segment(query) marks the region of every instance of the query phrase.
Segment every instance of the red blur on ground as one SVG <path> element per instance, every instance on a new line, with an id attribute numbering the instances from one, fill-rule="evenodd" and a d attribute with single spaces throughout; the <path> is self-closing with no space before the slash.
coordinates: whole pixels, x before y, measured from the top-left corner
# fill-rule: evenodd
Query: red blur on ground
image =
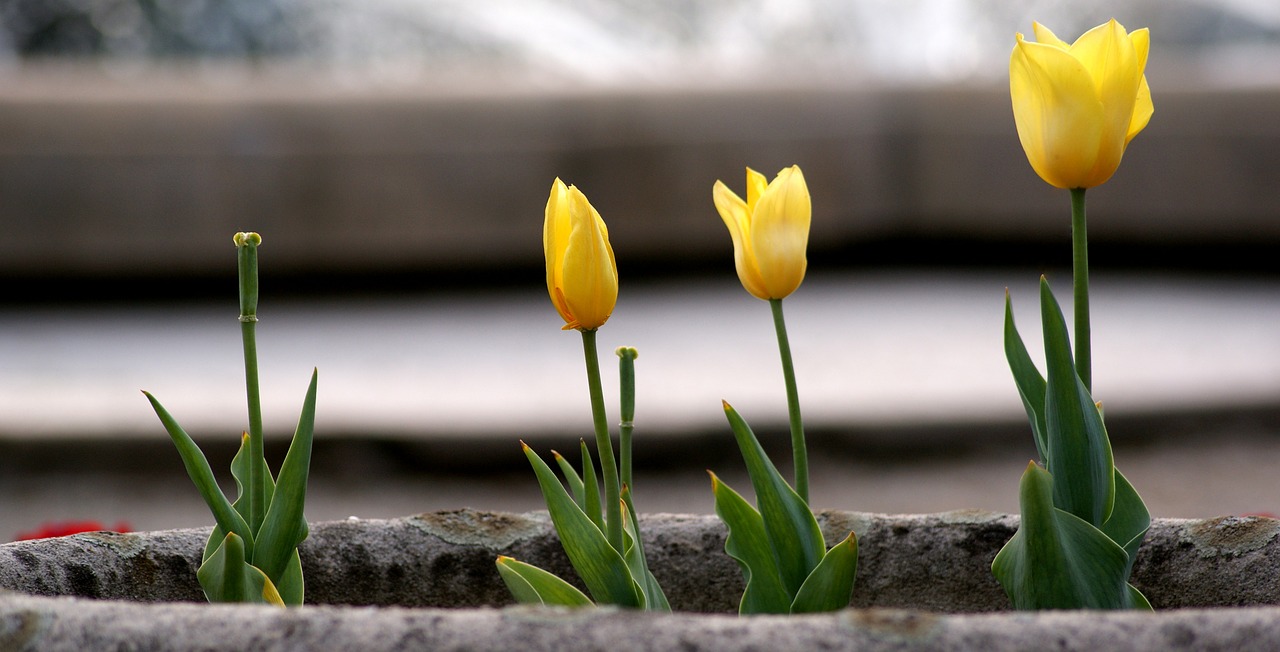
<path id="1" fill-rule="evenodd" d="M 65 536 L 80 533 L 88 532 L 107 531 L 121 533 L 126 533 L 132 530 L 127 522 L 119 522 L 110 528 L 100 522 L 88 520 L 82 521 L 71 521 L 49 522 L 40 525 L 36 530 L 20 533 L 16 536 L 15 541 L 30 540 Z"/>

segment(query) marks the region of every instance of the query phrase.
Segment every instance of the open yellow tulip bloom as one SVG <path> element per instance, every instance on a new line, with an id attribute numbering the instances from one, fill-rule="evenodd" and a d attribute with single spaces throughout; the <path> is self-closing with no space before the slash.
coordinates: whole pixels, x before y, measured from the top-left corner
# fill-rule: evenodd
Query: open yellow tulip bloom
<path id="1" fill-rule="evenodd" d="M 1013 110 L 1020 141 L 1035 172 L 1050 185 L 1068 189 L 1096 187 L 1108 180 L 1117 169 L 1127 144 L 1146 126 L 1153 112 L 1150 91 L 1144 73 L 1151 39 L 1146 28 L 1129 33 L 1114 19 L 1087 32 L 1069 46 L 1041 24 L 1033 24 L 1037 42 L 1027 42 L 1020 33 L 1010 59 L 1010 86 Z"/>
<path id="2" fill-rule="evenodd" d="M 605 223 L 581 191 L 556 178 L 546 207 L 544 226 L 544 251 L 547 274 L 547 288 L 553 304 L 566 323 L 563 329 L 594 330 L 607 321 L 616 303 L 618 287 L 616 266 Z"/>
<path id="3" fill-rule="evenodd" d="M 766 184 L 765 176 L 751 169 L 747 168 L 747 198 L 745 202 L 722 182 L 716 181 L 713 190 L 714 204 L 732 236 L 736 269 L 744 288 L 753 295 L 763 300 L 782 299 L 796 290 L 803 280 L 807 266 L 806 251 L 811 219 L 810 196 L 799 166 L 793 166 L 780 171 L 773 181 Z"/>

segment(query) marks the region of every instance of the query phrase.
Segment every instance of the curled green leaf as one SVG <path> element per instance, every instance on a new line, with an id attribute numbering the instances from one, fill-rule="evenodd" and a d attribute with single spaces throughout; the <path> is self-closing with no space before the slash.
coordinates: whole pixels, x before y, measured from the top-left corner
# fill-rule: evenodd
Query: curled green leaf
<path id="1" fill-rule="evenodd" d="M 577 588 L 555 575 L 532 565 L 504 556 L 499 556 L 496 561 L 497 569 L 504 582 L 518 602 L 526 604 L 539 604 L 572 607 L 593 606 L 591 600 Z"/>
<path id="2" fill-rule="evenodd" d="M 547 464 L 530 448 L 522 443 L 524 452 L 534 469 L 556 531 L 568 558 L 596 601 L 600 603 L 637 608 L 643 607 L 642 596 L 623 557 L 608 541 L 603 533 L 573 500 Z"/>
<path id="3" fill-rule="evenodd" d="M 826 551 L 821 531 L 807 504 L 786 482 L 767 456 L 747 423 L 732 407 L 724 403 L 725 412 L 735 436 L 752 482 L 768 541 L 774 552 L 782 582 L 790 595 L 794 595 L 819 563 Z"/>
<path id="4" fill-rule="evenodd" d="M 813 613 L 833 611 L 846 608 L 849 604 L 855 580 L 857 566 L 858 548 L 856 536 L 851 531 L 848 536 L 829 550 L 798 591 L 790 609 L 790 613 Z"/>
<path id="5" fill-rule="evenodd" d="M 1076 515 L 1097 528 L 1110 517 L 1114 504 L 1114 464 L 1108 437 L 1095 401 L 1077 373 L 1064 316 L 1046 281 L 1042 277 L 1041 284 L 1042 319 L 1047 371 L 1045 406 L 1046 437 L 1048 448 L 1047 470 L 1058 480 L 1054 483 L 1053 505 Z"/>
<path id="6" fill-rule="evenodd" d="M 259 569 L 247 563 L 245 542 L 233 532 L 227 534 L 222 543 L 197 571 L 197 577 L 209 602 L 264 603 L 283 607 L 285 604 L 271 580 Z"/>
<path id="7" fill-rule="evenodd" d="M 775 554 L 769 543 L 763 520 L 758 511 L 729 486 L 721 481 L 714 473 L 710 473 L 716 512 L 729 530 L 725 545 L 725 552 L 736 561 L 743 573 L 746 586 L 739 605 L 739 613 L 743 615 L 768 613 L 777 614 L 789 613 L 793 597 L 782 583 Z"/>
<path id="8" fill-rule="evenodd" d="M 1117 609 L 1134 607 L 1134 601 L 1127 579 L 1129 560 L 1124 550 L 1100 530 L 1071 513 L 1055 507 L 1052 502 L 1054 477 L 1033 462 L 1028 465 L 1020 483 L 1020 528 L 997 555 L 992 565 L 992 572 L 1003 587 L 1017 610 L 1054 609 Z"/>

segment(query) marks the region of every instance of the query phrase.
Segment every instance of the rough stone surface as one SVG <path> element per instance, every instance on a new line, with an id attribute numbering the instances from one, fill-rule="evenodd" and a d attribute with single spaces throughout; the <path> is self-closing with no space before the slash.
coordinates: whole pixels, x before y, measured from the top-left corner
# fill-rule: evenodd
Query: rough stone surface
<path id="1" fill-rule="evenodd" d="M 530 607 L 486 608 L 460 610 L 316 606 L 293 609 L 238 605 L 153 604 L 42 597 L 10 593 L 0 595 L 0 649 L 9 650 L 358 650 L 369 652 L 412 650 L 452 651 L 513 648 L 528 652 L 572 650 L 592 651 L 847 650 L 1058 650 L 1269 651 L 1280 645 L 1280 607 L 1221 610 L 1174 610 L 1152 614 L 1135 612 L 1066 612 L 947 615 L 888 609 L 852 610 L 813 616 L 739 618 L 731 615 L 657 614 L 606 609 L 573 611 Z"/>
<path id="2" fill-rule="evenodd" d="M 427 607 L 504 606 L 512 602 L 493 565 L 499 553 L 536 564 L 577 583 L 545 513 L 519 514 L 456 510 L 388 520 L 348 520 L 313 524 L 310 538 L 301 547 L 309 604 Z M 950 614 L 1008 610 L 1008 599 L 988 571 L 992 558 L 1017 529 L 1017 516 L 972 511 L 924 515 L 884 515 L 853 512 L 823 512 L 818 515 L 829 542 L 853 530 L 859 537 L 859 566 L 852 607 L 913 609 Z M 0 545 L 0 588 L 36 595 L 128 600 L 139 602 L 203 602 L 195 574 L 207 530 L 189 529 L 133 534 L 99 533 Z M 1156 519 L 1137 559 L 1132 580 L 1157 608 L 1280 605 L 1280 583 L 1274 580 L 1280 559 L 1280 520 L 1252 517 L 1226 517 L 1210 520 Z M 723 551 L 725 529 L 714 516 L 648 514 L 641 521 L 651 566 L 676 611 L 733 613 L 743 586 L 739 569 Z"/>

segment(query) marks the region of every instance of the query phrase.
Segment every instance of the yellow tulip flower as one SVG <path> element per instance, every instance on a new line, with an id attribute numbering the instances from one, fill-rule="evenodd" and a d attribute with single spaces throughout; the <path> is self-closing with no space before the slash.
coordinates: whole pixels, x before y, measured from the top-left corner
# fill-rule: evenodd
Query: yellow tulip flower
<path id="1" fill-rule="evenodd" d="M 1114 19 L 1087 32 L 1070 46 L 1041 24 L 1033 24 L 1037 42 L 1027 42 L 1019 32 L 1010 60 L 1010 85 L 1013 110 L 1019 138 L 1032 167 L 1043 180 L 1056 187 L 1070 189 L 1095 187 L 1107 181 L 1116 170 L 1127 145 L 1147 124 L 1153 112 L 1150 91 L 1144 74 L 1151 39 L 1146 28 L 1129 33 Z"/>
<path id="2" fill-rule="evenodd" d="M 563 329 L 595 330 L 607 321 L 616 303 L 618 287 L 616 266 L 605 223 L 581 191 L 571 185 L 567 187 L 558 177 L 554 182 L 546 208 L 544 226 L 544 251 L 547 274 L 547 288 L 553 304 L 566 323 Z"/>
<path id="3" fill-rule="evenodd" d="M 743 200 L 719 180 L 713 187 L 713 201 L 729 231 L 733 242 L 736 269 L 741 282 L 746 290 L 761 300 L 782 299 L 795 291 L 803 280 L 807 266 L 806 251 L 811 219 L 810 195 L 799 167 L 794 165 L 779 172 L 772 182 L 766 183 L 765 177 L 752 169 L 747 168 L 747 200 Z"/>

